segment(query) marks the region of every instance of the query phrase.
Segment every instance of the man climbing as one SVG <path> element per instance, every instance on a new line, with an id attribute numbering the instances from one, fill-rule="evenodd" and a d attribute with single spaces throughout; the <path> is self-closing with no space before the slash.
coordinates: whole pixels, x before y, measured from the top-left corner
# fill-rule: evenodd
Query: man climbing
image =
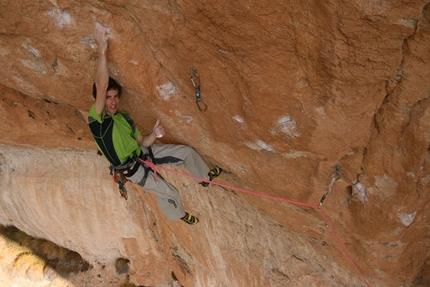
<path id="1" fill-rule="evenodd" d="M 157 196 L 159 206 L 167 218 L 172 221 L 180 219 L 189 224 L 198 224 L 198 218 L 185 211 L 179 193 L 175 187 L 160 176 L 156 177 L 150 167 L 144 164 L 141 160 L 151 161 L 157 164 L 184 164 L 187 169 L 194 177 L 207 179 L 199 183 L 204 186 L 208 186 L 209 182 L 223 171 L 218 167 L 210 170 L 199 154 L 192 148 L 186 145 L 154 144 L 155 139 L 162 137 L 165 133 L 164 129 L 158 119 L 150 134 L 144 136 L 135 125 L 132 117 L 128 114 L 119 110 L 122 87 L 113 79 L 109 77 L 107 65 L 108 29 L 98 24 L 95 37 L 98 44 L 98 60 L 95 81 L 93 88 L 93 95 L 96 101 L 89 111 L 89 126 L 100 152 L 104 155 L 111 164 L 111 171 L 115 173 L 120 184 L 121 195 L 127 199 L 127 195 L 123 185 L 125 179 L 141 186 L 147 191 Z"/>

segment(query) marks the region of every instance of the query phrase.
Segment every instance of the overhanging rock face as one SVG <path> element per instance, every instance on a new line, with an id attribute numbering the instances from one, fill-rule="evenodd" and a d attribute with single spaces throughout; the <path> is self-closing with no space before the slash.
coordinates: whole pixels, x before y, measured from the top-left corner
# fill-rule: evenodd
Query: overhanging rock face
<path id="1" fill-rule="evenodd" d="M 204 282 L 222 282 L 220 286 L 235 286 L 240 279 L 241 284 L 262 286 L 269 282 L 275 286 L 285 284 L 306 285 L 313 284 L 326 285 L 336 276 L 336 281 L 345 285 L 351 283 L 359 286 L 360 282 L 358 275 L 339 265 L 331 258 L 324 254 L 326 245 L 337 244 L 332 238 L 330 243 L 312 236 L 292 232 L 276 223 L 266 212 L 249 204 L 233 193 L 216 186 L 205 189 L 196 183 L 169 173 L 164 176 L 183 189 L 188 208 L 201 215 L 201 222 L 196 226 L 189 227 L 180 222 L 169 222 L 158 213 L 155 199 L 128 185 L 130 198 L 126 201 L 122 199 L 116 189 L 110 176 L 106 175 L 106 164 L 95 152 L 1 146 L 2 162 L 1 223 L 15 225 L 32 235 L 50 240 L 79 253 L 93 263 L 113 264 L 118 257 L 130 259 L 132 281 L 149 285 L 164 284 L 171 281 L 171 272 L 188 285 L 196 286 Z M 286 203 L 284 209 L 297 214 L 296 219 L 313 218 L 313 228 L 329 233 L 321 218 L 304 209 L 289 207 Z M 330 266 L 336 270 L 328 273 L 325 266 Z M 246 274 L 243 278 L 237 274 Z M 183 173 L 182 169 L 174 170 Z"/>
<path id="2" fill-rule="evenodd" d="M 430 179 L 429 171 L 430 113 L 430 59 L 429 6 L 425 0 L 410 3 L 335 1 L 329 3 L 294 1 L 227 2 L 213 1 L 74 1 L 3 1 L 0 5 L 0 137 L 2 207 L 0 211 L 2 224 L 13 224 L 31 235 L 42 237 L 78 252 L 90 262 L 113 262 L 118 256 L 130 259 L 130 282 L 146 285 L 173 284 L 174 276 L 185 286 L 353 286 L 366 285 L 366 279 L 372 286 L 429 285 L 427 245 Z M 149 132 L 158 118 L 168 132 L 161 142 L 192 145 L 212 166 L 217 164 L 228 171 L 217 180 L 224 184 L 271 196 L 266 199 L 221 186 L 205 189 L 186 178 L 164 171 L 164 175 L 177 186 L 184 198 L 186 208 L 200 216 L 199 226 L 186 227 L 180 222 L 167 222 L 159 211 L 154 197 L 137 187 L 128 186 L 131 196 L 127 202 L 121 199 L 108 171 L 106 161 L 97 155 L 86 121 L 86 114 L 93 101 L 91 93 L 97 55 L 93 32 L 98 22 L 111 29 L 108 55 L 109 71 L 125 87 L 120 106 L 132 114 L 143 133 Z M 319 213 L 312 209 L 272 199 L 281 198 L 316 205 L 327 189 L 336 164 L 342 173 L 322 207 L 359 270 L 347 258 Z M 190 67 L 196 67 L 200 75 L 202 98 L 209 108 L 204 113 L 198 109 L 190 74 Z"/>

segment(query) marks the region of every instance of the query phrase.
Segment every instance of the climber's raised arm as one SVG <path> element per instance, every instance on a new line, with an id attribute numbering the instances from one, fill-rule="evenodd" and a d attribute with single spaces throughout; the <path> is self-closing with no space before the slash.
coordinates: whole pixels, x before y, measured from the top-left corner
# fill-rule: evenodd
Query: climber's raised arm
<path id="1" fill-rule="evenodd" d="M 106 55 L 107 51 L 108 43 L 108 29 L 102 25 L 98 24 L 96 29 L 95 38 L 97 42 L 98 46 L 98 58 L 96 74 L 95 79 L 96 91 L 97 89 L 96 97 L 96 101 L 95 108 L 98 115 L 101 115 L 105 106 L 106 95 L 106 91 L 108 86 L 109 78 Z"/>

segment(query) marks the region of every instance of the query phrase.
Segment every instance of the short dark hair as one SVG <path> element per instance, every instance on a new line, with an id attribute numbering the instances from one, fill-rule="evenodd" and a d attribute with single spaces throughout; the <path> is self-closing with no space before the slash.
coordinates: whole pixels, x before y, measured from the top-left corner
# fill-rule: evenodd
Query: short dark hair
<path id="1" fill-rule="evenodd" d="M 118 94 L 120 98 L 121 97 L 122 87 L 116 80 L 110 77 L 109 76 L 109 81 L 108 86 L 106 91 L 113 90 L 118 90 Z M 95 100 L 97 95 L 97 90 L 95 82 L 93 85 L 93 91 L 92 93 Z"/>

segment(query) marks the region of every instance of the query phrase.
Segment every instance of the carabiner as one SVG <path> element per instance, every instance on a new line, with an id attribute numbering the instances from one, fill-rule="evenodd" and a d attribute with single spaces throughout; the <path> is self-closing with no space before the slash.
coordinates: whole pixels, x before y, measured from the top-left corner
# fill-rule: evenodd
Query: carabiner
<path id="1" fill-rule="evenodd" d="M 203 112 L 207 110 L 207 106 L 205 102 L 201 100 L 200 81 L 199 75 L 196 68 L 194 67 L 193 66 L 190 70 L 190 78 L 193 85 L 195 87 L 196 101 L 197 106 L 201 112 Z"/>
<path id="2" fill-rule="evenodd" d="M 336 165 L 333 171 L 331 180 L 325 193 L 322 197 L 317 208 L 320 209 L 323 203 L 327 196 L 331 193 L 334 183 L 342 177 L 342 175 L 340 171 L 340 166 L 338 165 Z"/>

